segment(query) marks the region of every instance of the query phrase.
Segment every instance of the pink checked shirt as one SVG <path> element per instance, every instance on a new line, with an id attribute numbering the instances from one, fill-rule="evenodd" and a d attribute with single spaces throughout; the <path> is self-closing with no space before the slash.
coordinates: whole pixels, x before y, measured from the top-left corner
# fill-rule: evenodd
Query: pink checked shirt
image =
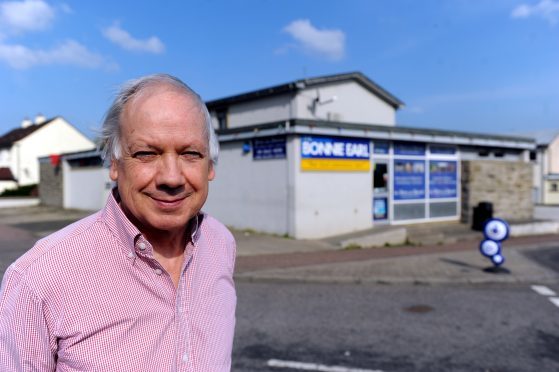
<path id="1" fill-rule="evenodd" d="M 2 282 L 0 301 L 0 371 L 101 371 L 105 372 L 144 371 L 229 371 L 235 322 L 236 293 L 232 279 L 236 248 L 234 238 L 224 226 L 208 215 L 199 214 L 192 238 L 185 248 L 185 261 L 177 290 L 173 284 L 171 278 L 154 258 L 151 245 L 125 216 L 112 195 L 103 210 L 41 240 L 30 250 L 9 267 Z"/>

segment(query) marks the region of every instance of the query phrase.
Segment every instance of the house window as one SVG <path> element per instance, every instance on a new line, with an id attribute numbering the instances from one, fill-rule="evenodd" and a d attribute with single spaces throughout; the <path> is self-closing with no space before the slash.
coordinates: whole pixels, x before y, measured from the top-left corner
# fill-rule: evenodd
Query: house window
<path id="1" fill-rule="evenodd" d="M 216 111 L 216 116 L 218 123 L 218 129 L 225 129 L 228 127 L 227 116 L 227 110 L 225 109 L 221 109 Z"/>
<path id="2" fill-rule="evenodd" d="M 550 192 L 559 192 L 559 184 L 555 182 L 550 184 Z"/>
<path id="3" fill-rule="evenodd" d="M 531 161 L 535 161 L 537 159 L 536 154 L 536 152 L 534 151 L 530 151 L 530 159 Z"/>

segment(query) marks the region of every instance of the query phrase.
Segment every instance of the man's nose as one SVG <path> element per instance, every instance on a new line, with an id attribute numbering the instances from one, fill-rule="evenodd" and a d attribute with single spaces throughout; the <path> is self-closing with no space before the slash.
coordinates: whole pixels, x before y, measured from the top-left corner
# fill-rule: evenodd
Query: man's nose
<path id="1" fill-rule="evenodd" d="M 170 188 L 176 188 L 184 185 L 185 181 L 180 162 L 180 159 L 178 155 L 168 154 L 162 155 L 162 161 L 159 167 L 158 172 L 157 184 L 161 186 L 166 186 Z"/>

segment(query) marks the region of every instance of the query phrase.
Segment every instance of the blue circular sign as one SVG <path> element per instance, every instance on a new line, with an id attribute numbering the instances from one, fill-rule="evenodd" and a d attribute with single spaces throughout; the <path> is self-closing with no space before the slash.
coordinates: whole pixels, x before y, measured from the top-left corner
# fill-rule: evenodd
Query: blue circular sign
<path id="1" fill-rule="evenodd" d="M 485 238 L 498 242 L 504 241 L 509 236 L 510 228 L 508 224 L 504 220 L 495 218 L 496 219 L 491 219 L 486 222 L 483 230 Z"/>
<path id="2" fill-rule="evenodd" d="M 501 245 L 500 243 L 493 240 L 488 239 L 484 240 L 480 243 L 480 250 L 481 254 L 489 258 L 491 258 L 496 255 L 500 255 L 501 253 Z"/>

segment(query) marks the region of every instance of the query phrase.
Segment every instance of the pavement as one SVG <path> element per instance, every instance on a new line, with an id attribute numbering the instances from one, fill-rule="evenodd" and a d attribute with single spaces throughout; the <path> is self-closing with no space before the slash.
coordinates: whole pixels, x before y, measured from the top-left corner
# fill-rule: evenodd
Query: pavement
<path id="1" fill-rule="evenodd" d="M 512 237 L 503 243 L 503 254 L 506 260 L 500 270 L 495 270 L 489 260 L 481 255 L 478 248 L 482 233 L 470 230 L 468 226 L 455 222 L 428 223 L 402 226 L 383 226 L 365 231 L 325 239 L 309 240 L 298 240 L 253 232 L 232 230 L 237 242 L 236 280 L 255 281 L 287 281 L 394 284 L 513 284 L 517 283 L 536 284 L 550 284 L 559 283 L 559 269 L 533 258 L 542 252 L 559 259 L 559 230 L 549 233 L 547 222 L 528 221 L 532 235 Z M 77 211 L 36 206 L 0 209 L 0 269 L 5 269 L 10 262 L 32 245 L 34 241 L 92 212 Z M 386 244 L 371 248 L 353 243 L 378 241 L 379 236 L 389 239 Z M 388 243 L 390 236 L 401 236 L 404 229 L 405 242 L 398 244 Z M 527 222 L 517 225 L 523 228 L 515 231 L 525 231 Z M 543 230 L 537 226 L 546 226 Z"/>

